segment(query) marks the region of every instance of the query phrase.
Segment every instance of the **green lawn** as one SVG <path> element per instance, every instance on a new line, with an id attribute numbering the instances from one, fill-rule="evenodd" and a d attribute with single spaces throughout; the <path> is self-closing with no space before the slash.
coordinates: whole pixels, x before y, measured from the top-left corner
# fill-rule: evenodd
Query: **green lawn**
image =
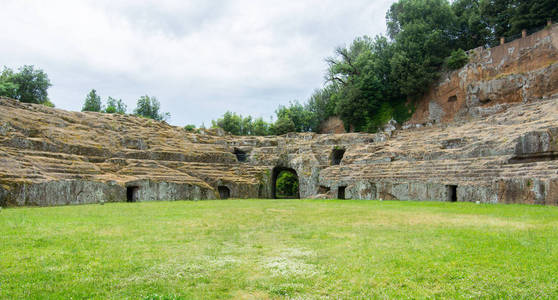
<path id="1" fill-rule="evenodd" d="M 558 208 L 514 205 L 478 205 L 467 203 L 443 203 L 335 200 L 226 200 L 220 201 L 131 203 L 43 208 L 3 209 L 0 214 L 0 298 L 12 299 L 27 298 L 205 299 L 210 298 L 394 298 L 558 298 Z"/>

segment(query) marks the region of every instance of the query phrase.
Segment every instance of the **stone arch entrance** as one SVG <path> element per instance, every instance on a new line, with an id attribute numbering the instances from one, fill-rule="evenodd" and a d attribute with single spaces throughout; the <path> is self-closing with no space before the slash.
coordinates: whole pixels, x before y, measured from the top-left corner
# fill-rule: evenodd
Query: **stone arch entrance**
<path id="1" fill-rule="evenodd" d="M 272 187 L 271 185 L 272 197 L 274 199 L 282 199 L 287 198 L 296 199 L 300 198 L 300 193 L 299 178 L 297 173 L 294 169 L 290 168 L 277 166 L 273 169 L 272 174 L 272 181 L 271 179 Z M 278 189 L 277 184 L 278 184 L 278 180 L 282 173 L 286 172 L 292 174 L 296 179 L 296 191 L 289 195 L 282 195 Z"/>
<path id="2" fill-rule="evenodd" d="M 220 199 L 229 199 L 230 197 L 230 189 L 226 186 L 218 186 L 218 194 L 219 192 Z"/>

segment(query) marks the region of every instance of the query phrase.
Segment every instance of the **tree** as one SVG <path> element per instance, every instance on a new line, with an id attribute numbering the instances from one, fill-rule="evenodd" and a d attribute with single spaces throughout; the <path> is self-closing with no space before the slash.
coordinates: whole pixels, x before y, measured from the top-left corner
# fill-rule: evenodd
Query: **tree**
<path id="1" fill-rule="evenodd" d="M 444 0 L 400 0 L 392 5 L 387 14 L 389 36 L 395 41 L 395 52 L 391 60 L 392 75 L 402 94 L 412 97 L 421 96 L 439 76 L 440 69 L 445 59 L 451 52 L 454 46 L 452 42 L 454 31 L 455 17 L 448 2 Z"/>
<path id="2" fill-rule="evenodd" d="M 393 39 L 396 39 L 398 35 L 407 29 L 407 26 L 421 24 L 435 31 L 447 31 L 455 21 L 454 15 L 452 13 L 451 8 L 447 0 L 399 0 L 392 5 L 386 14 L 388 32 L 388 36 Z"/>
<path id="3" fill-rule="evenodd" d="M 118 99 L 118 100 L 109 96 L 107 99 L 106 107 L 104 111 L 106 113 L 110 113 L 125 114 L 127 109 L 127 105 L 121 100 L 123 99 Z"/>
<path id="4" fill-rule="evenodd" d="M 254 131 L 252 118 L 251 116 L 247 116 L 242 119 L 241 126 L 241 135 L 253 135 L 253 129 Z"/>
<path id="5" fill-rule="evenodd" d="M 39 69 L 35 70 L 34 66 L 30 65 L 26 65 L 19 68 L 17 74 L 5 66 L 0 76 L 0 96 L 4 96 L 16 99 L 22 102 L 42 104 L 48 101 L 48 93 L 47 91 L 51 84 L 47 74 L 43 70 Z"/>
<path id="6" fill-rule="evenodd" d="M 137 101 L 137 105 L 134 111 L 134 115 L 141 116 L 147 118 L 153 119 L 159 121 L 164 121 L 170 117 L 170 113 L 167 112 L 163 113 L 159 112 L 160 108 L 160 103 L 155 97 L 151 97 L 147 95 L 140 97 Z"/>
<path id="7" fill-rule="evenodd" d="M 365 36 L 354 40 L 348 48 L 340 48 L 336 49 L 337 56 L 329 59 L 328 80 L 332 86 L 331 90 L 330 101 L 336 103 L 335 112 L 343 121 L 346 128 L 350 128 L 355 131 L 375 131 L 383 120 L 386 112 L 391 113 L 393 109 L 380 111 L 381 107 L 385 108 L 398 103 L 402 97 L 397 86 L 392 85 L 395 81 L 391 76 L 392 71 L 390 64 L 394 47 L 383 37 L 370 38 Z"/>
<path id="8" fill-rule="evenodd" d="M 88 94 L 85 99 L 84 106 L 83 104 L 82 111 L 100 112 L 102 108 L 101 105 L 101 99 L 99 95 L 97 95 L 96 90 L 92 89 Z"/>
<path id="9" fill-rule="evenodd" d="M 530 29 L 545 26 L 548 19 L 554 20 L 558 20 L 558 0 L 539 0 L 535 1 L 531 0 L 516 0 L 514 4 L 515 8 L 515 12 L 512 16 L 510 21 L 511 25 L 510 31 L 515 34 L 520 32 L 524 29 Z"/>
<path id="10" fill-rule="evenodd" d="M 531 29 L 544 26 L 548 19 L 558 20 L 558 1 L 554 0 L 480 0 L 479 7 L 482 20 L 486 22 L 487 26 L 491 33 L 491 45 L 497 45 L 500 37 L 509 37 L 520 34 L 523 29 Z"/>
<path id="11" fill-rule="evenodd" d="M 16 99 L 17 88 L 17 85 L 16 85 L 11 82 L 2 81 L 0 78 L 0 96 L 2 96 Z"/>
<path id="12" fill-rule="evenodd" d="M 270 129 L 270 124 L 266 122 L 261 117 L 254 120 L 252 125 L 253 129 L 253 135 L 258 136 L 264 136 L 269 135 L 271 134 Z"/>
<path id="13" fill-rule="evenodd" d="M 308 100 L 307 104 L 305 105 L 305 109 L 310 112 L 313 118 L 310 123 L 311 131 L 316 132 L 320 131 L 320 125 L 330 117 L 335 115 L 335 109 L 337 105 L 337 98 L 333 96 L 337 91 L 339 85 L 333 84 L 328 84 L 325 88 L 321 89 L 316 89 L 312 95 Z"/>
<path id="14" fill-rule="evenodd" d="M 6 67 L 5 66 L 3 70 L 0 74 L 0 96 L 3 96 L 15 99 L 17 96 L 18 85 L 13 82 L 12 78 L 14 74 L 12 70 Z"/>
<path id="15" fill-rule="evenodd" d="M 212 127 L 219 127 L 228 132 L 234 135 L 242 135 L 242 116 L 236 114 L 229 111 L 228 111 L 222 116 L 224 117 L 220 118 L 216 121 L 212 121 Z"/>
<path id="16" fill-rule="evenodd" d="M 481 15 L 481 0 L 454 0 L 451 5 L 452 10 L 456 17 L 455 35 L 456 37 L 456 48 L 460 48 L 466 50 L 488 45 L 494 42 L 494 37 L 492 37 L 490 29 L 487 22 Z"/>
<path id="17" fill-rule="evenodd" d="M 346 85 L 352 76 L 358 76 L 362 74 L 363 70 L 366 66 L 367 61 L 370 57 L 373 40 L 367 36 L 356 38 L 348 48 L 344 47 L 338 47 L 335 51 L 335 56 L 327 58 L 326 61 L 328 65 L 328 72 L 326 76 L 326 80 L 331 83 Z"/>
<path id="18" fill-rule="evenodd" d="M 297 101 L 289 102 L 289 106 L 279 106 L 276 112 L 277 119 L 288 119 L 292 121 L 294 125 L 294 131 L 299 132 L 307 132 L 312 130 L 313 126 L 312 127 L 314 117 L 311 111 L 308 110 L 302 105 Z"/>
<path id="19" fill-rule="evenodd" d="M 381 105 L 383 97 L 382 87 L 377 77 L 373 74 L 369 74 L 363 78 L 357 78 L 350 81 L 348 85 L 343 88 L 338 95 L 339 99 L 338 105 L 336 111 L 340 118 L 343 120 L 345 128 L 351 128 L 355 131 L 373 132 L 376 130 L 375 121 L 375 117 Z"/>
<path id="20" fill-rule="evenodd" d="M 499 38 L 509 36 L 513 34 L 511 30 L 511 20 L 515 12 L 515 7 L 514 2 L 517 0 L 484 0 L 480 2 L 480 7 L 482 18 L 487 21 L 488 26 L 493 34 L 492 45 L 497 45 Z"/>
<path id="21" fill-rule="evenodd" d="M 285 117 L 278 118 L 273 127 L 273 131 L 275 135 L 280 135 L 285 134 L 291 132 L 295 132 L 296 130 L 295 123 L 289 118 L 285 116 Z"/>
<path id="22" fill-rule="evenodd" d="M 226 131 L 234 135 L 242 135 L 246 136 L 251 135 L 261 136 L 270 135 L 272 130 L 270 124 L 266 122 L 261 118 L 254 119 L 252 116 L 242 117 L 242 115 L 227 111 L 222 117 L 212 121 L 212 127 L 217 128 L 221 128 Z"/>

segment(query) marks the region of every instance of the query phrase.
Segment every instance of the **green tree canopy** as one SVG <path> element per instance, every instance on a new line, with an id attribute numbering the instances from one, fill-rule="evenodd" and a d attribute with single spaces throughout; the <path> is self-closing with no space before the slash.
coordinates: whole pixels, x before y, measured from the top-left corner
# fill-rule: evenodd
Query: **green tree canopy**
<path id="1" fill-rule="evenodd" d="M 460 49 L 453 51 L 446 61 L 447 61 L 447 65 L 450 70 L 455 70 L 460 68 L 467 64 L 469 60 L 469 58 L 465 51 L 461 49 Z"/>
<path id="2" fill-rule="evenodd" d="M 219 127 L 228 132 L 234 135 L 243 135 L 243 127 L 242 129 L 243 123 L 243 119 L 241 115 L 227 111 L 223 116 L 216 121 L 212 121 L 212 127 Z"/>
<path id="3" fill-rule="evenodd" d="M 273 127 L 273 130 L 274 134 L 279 135 L 285 134 L 291 132 L 296 132 L 296 128 L 295 124 L 291 119 L 287 117 L 282 117 L 284 118 L 278 118 Z"/>
<path id="4" fill-rule="evenodd" d="M 170 117 L 170 113 L 166 112 L 164 113 L 160 112 L 160 103 L 155 97 L 146 95 L 140 97 L 137 101 L 137 105 L 133 112 L 135 115 L 160 121 L 166 120 Z"/>
<path id="5" fill-rule="evenodd" d="M 332 96 L 337 93 L 338 85 L 336 84 L 331 84 L 322 89 L 316 89 L 308 100 L 305 109 L 309 111 L 312 117 L 310 121 L 310 126 L 312 131 L 318 132 L 322 123 L 330 117 L 335 115 L 335 111 L 337 104 L 337 99 Z"/>
<path id="6" fill-rule="evenodd" d="M 266 122 L 261 118 L 262 117 L 254 119 L 252 126 L 253 128 L 253 135 L 258 136 L 264 136 L 272 134 L 270 124 Z"/>
<path id="7" fill-rule="evenodd" d="M 110 113 L 125 114 L 127 109 L 127 105 L 121 100 L 123 99 L 118 99 L 118 100 L 114 98 L 109 96 L 107 99 L 106 107 L 104 110 L 105 113 Z"/>
<path id="8" fill-rule="evenodd" d="M 447 0 L 400 0 L 392 5 L 387 14 L 388 35 L 395 41 L 395 53 L 391 60 L 392 78 L 396 80 L 402 94 L 412 97 L 420 96 L 427 90 L 432 82 L 438 78 L 440 69 L 445 59 L 451 52 L 453 45 L 452 41 L 456 19 Z"/>
<path id="9" fill-rule="evenodd" d="M 492 33 L 492 44 L 496 44 L 499 37 L 508 37 L 520 34 L 523 29 L 531 29 L 544 26 L 549 18 L 554 21 L 558 20 L 558 0 L 553 0 L 481 0 L 479 5 L 481 16 L 486 22 L 489 29 Z"/>
<path id="10" fill-rule="evenodd" d="M 289 106 L 281 106 L 276 110 L 277 120 L 283 120 L 287 119 L 291 120 L 294 125 L 294 131 L 299 132 L 307 132 L 312 130 L 314 125 L 312 121 L 313 117 L 312 112 L 308 110 L 302 105 L 297 101 L 293 101 L 295 102 L 290 102 Z"/>
<path id="11" fill-rule="evenodd" d="M 92 89 L 86 96 L 84 104 L 82 108 L 82 111 L 100 112 L 102 108 L 101 98 L 100 97 L 97 93 L 95 89 Z"/>
<path id="12" fill-rule="evenodd" d="M 480 4 L 481 12 L 482 16 L 486 21 L 489 27 L 493 34 L 493 45 L 497 41 L 499 37 L 503 37 L 511 35 L 511 19 L 515 13 L 514 2 L 517 0 L 482 0 Z"/>
<path id="13" fill-rule="evenodd" d="M 218 127 L 234 135 L 255 136 L 263 136 L 273 134 L 271 125 L 263 120 L 263 118 L 254 118 L 251 116 L 244 117 L 241 115 L 228 111 L 222 116 L 222 117 L 212 121 L 212 127 Z"/>
<path id="14" fill-rule="evenodd" d="M 481 14 L 481 0 L 454 0 L 451 5 L 453 11 L 456 17 L 455 32 L 456 39 L 455 48 L 467 50 L 482 46 L 488 45 L 494 42 L 494 38 L 491 36 L 491 32 L 488 24 Z"/>
<path id="15" fill-rule="evenodd" d="M 18 85 L 13 82 L 12 79 L 14 74 L 12 70 L 6 67 L 5 66 L 3 70 L 0 74 L 0 96 L 8 97 L 11 98 L 16 99 L 17 95 Z"/>
<path id="16" fill-rule="evenodd" d="M 192 132 L 196 131 L 196 126 L 192 124 L 188 124 L 183 127 L 185 131 Z"/>
<path id="17" fill-rule="evenodd" d="M 51 84 L 47 74 L 42 69 L 35 69 L 33 65 L 26 65 L 19 68 L 17 73 L 5 66 L 0 76 L 0 96 L 4 96 L 16 99 L 22 102 L 31 103 L 43 104 L 49 101 L 47 91 Z"/>
<path id="18" fill-rule="evenodd" d="M 336 52 L 337 56 L 328 59 L 329 67 L 327 78 L 330 84 L 328 88 L 331 93 L 329 102 L 326 106 L 334 106 L 336 114 L 343 120 L 345 127 L 357 131 L 374 131 L 392 117 L 393 109 L 389 109 L 392 105 L 396 105 L 405 99 L 393 83 L 392 72 L 390 61 L 393 56 L 394 48 L 385 37 L 378 37 L 372 39 L 366 36 L 355 40 L 348 48 L 338 48 Z"/>

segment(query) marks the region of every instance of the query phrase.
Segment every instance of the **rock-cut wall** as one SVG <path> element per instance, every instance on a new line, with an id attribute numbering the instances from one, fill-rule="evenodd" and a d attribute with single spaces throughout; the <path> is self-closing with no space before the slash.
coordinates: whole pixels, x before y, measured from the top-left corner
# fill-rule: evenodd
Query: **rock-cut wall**
<path id="1" fill-rule="evenodd" d="M 486 49 L 482 47 L 469 51 L 470 62 L 464 67 L 458 70 L 444 74 L 440 80 L 417 103 L 417 109 L 409 123 L 417 124 L 461 121 L 476 117 L 481 117 L 493 114 L 504 110 L 511 105 L 535 100 L 546 99 L 558 95 L 558 23 L 533 34 L 495 47 Z"/>
<path id="2" fill-rule="evenodd" d="M 227 198 L 273 198 L 276 171 L 286 169 L 294 171 L 298 177 L 300 198 L 390 199 L 432 201 L 477 201 L 489 203 L 523 203 L 557 205 L 558 199 L 558 97 L 516 105 L 487 117 L 460 123 L 438 124 L 413 129 L 389 131 L 376 134 L 351 133 L 341 134 L 324 134 L 304 133 L 265 137 L 237 137 L 215 130 L 192 133 L 165 123 L 132 116 L 109 114 L 72 112 L 0 98 L 0 206 L 43 206 L 125 201 L 192 200 Z"/>

